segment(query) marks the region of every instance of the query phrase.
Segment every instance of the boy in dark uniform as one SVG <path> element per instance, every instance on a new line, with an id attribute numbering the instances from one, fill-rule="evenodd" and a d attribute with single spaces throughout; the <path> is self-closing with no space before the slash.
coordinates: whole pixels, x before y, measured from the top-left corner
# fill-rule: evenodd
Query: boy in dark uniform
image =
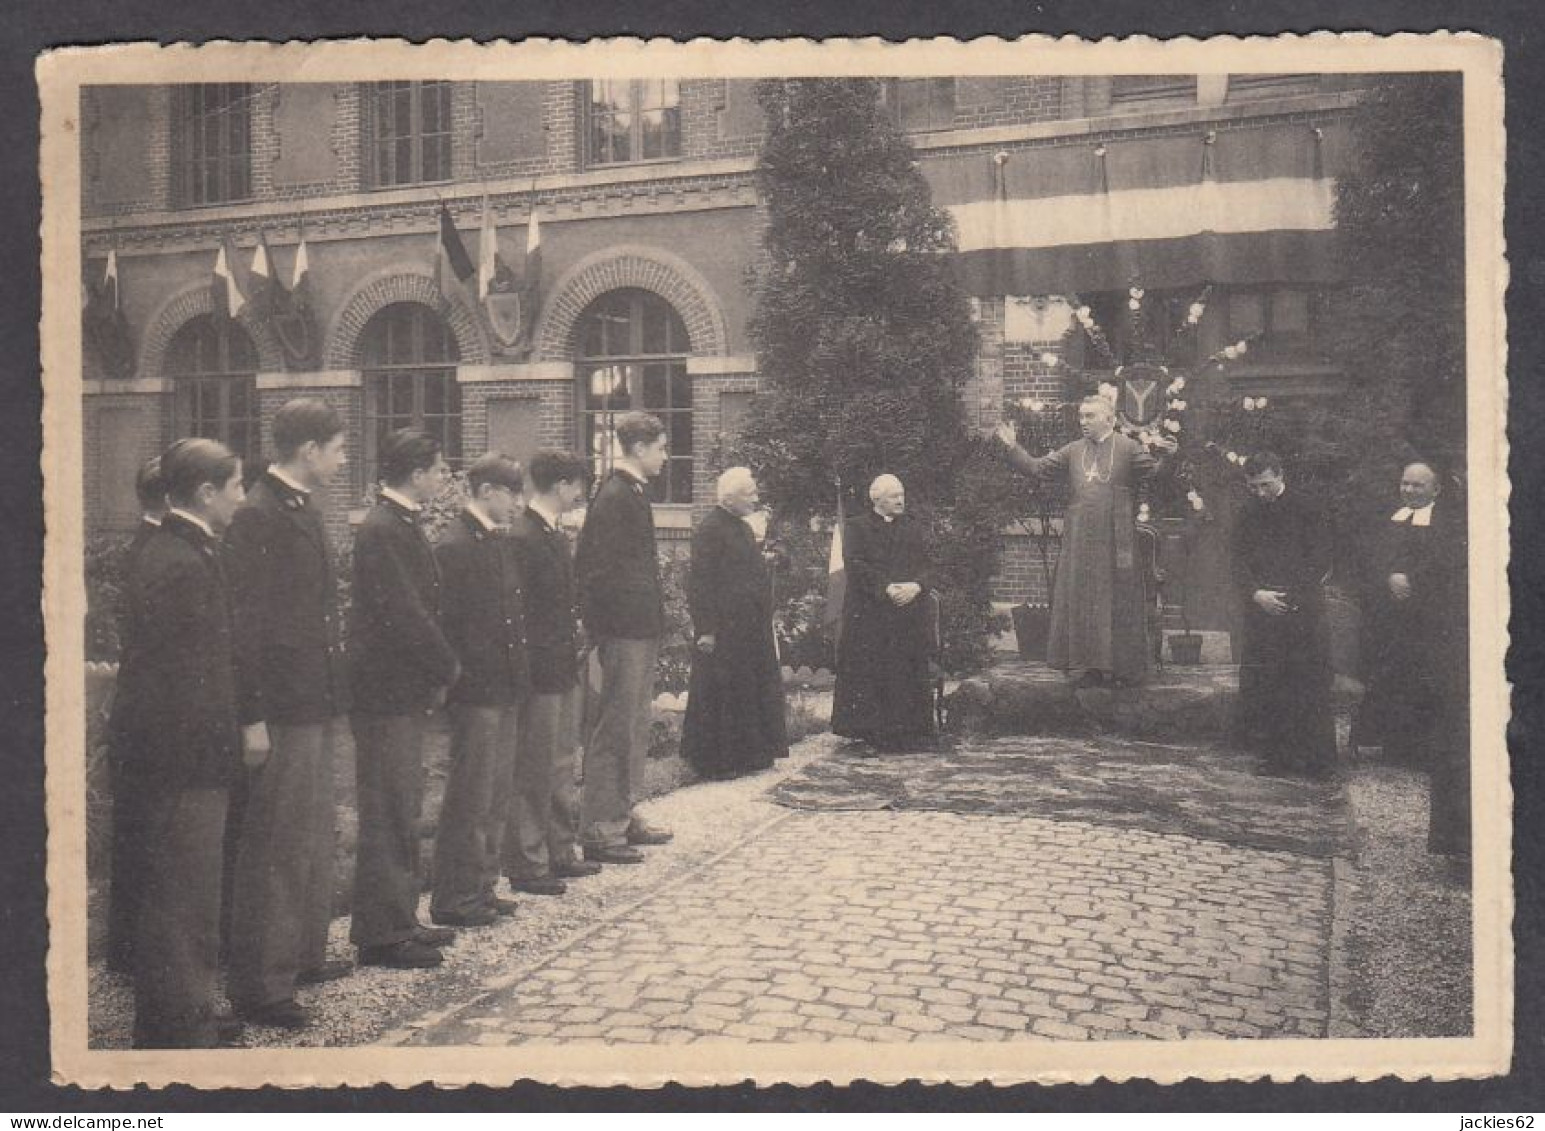
<path id="1" fill-rule="evenodd" d="M 523 475 L 517 463 L 493 451 L 478 459 L 466 473 L 470 498 L 461 515 L 449 525 L 434 551 L 441 575 L 441 621 L 446 638 L 460 662 L 460 678 L 450 687 L 451 763 L 435 844 L 432 916 L 435 924 L 477 928 L 513 912 L 514 904 L 495 895 L 501 869 L 501 845 L 517 756 L 517 731 L 521 704 L 529 688 L 522 572 L 515 547 L 504 529 L 522 508 Z"/>
<path id="2" fill-rule="evenodd" d="M 511 537 L 521 557 L 526 586 L 527 651 L 533 688 L 521 712 L 514 787 L 505 836 L 504 865 L 513 890 L 553 896 L 565 892 L 564 879 L 598 873 L 602 865 L 576 858 L 578 826 L 576 711 L 581 647 L 577 622 L 577 598 L 568 537 L 558 528 L 562 515 L 583 501 L 588 469 L 578 456 L 554 450 L 537 451 L 527 470 L 527 506 L 511 525 Z"/>
<path id="3" fill-rule="evenodd" d="M 213 1048 L 222 1038 L 214 1007 L 221 897 L 222 847 L 228 795 L 244 743 L 259 749 L 264 737 L 240 729 L 227 585 L 219 536 L 243 500 L 240 461 L 224 445 L 204 438 L 176 442 L 162 457 L 161 471 L 170 508 L 160 528 L 144 544 L 128 596 L 127 630 L 133 646 L 124 659 L 119 688 L 125 700 L 120 724 L 143 791 L 139 797 L 143 877 L 135 933 L 135 1048 Z"/>
<path id="4" fill-rule="evenodd" d="M 333 753 L 348 707 L 332 549 L 314 495 L 346 464 L 344 422 L 338 412 L 321 400 L 302 398 L 287 402 L 274 417 L 271 433 L 278 458 L 257 480 L 226 535 L 238 650 L 243 662 L 242 722 L 267 727 L 270 756 L 250 768 L 234 873 L 229 994 L 239 1013 L 257 1024 L 303 1028 L 311 1018 L 294 1000 L 295 987 L 346 975 L 350 964 L 325 959 L 334 883 L 335 817 L 333 798 Z"/>
<path id="5" fill-rule="evenodd" d="M 381 497 L 361 525 L 355 540 L 349 643 L 353 734 L 355 739 L 359 826 L 351 934 L 361 964 L 412 968 L 438 965 L 442 959 L 437 947 L 454 940 L 452 929 L 426 927 L 418 921 L 418 829 L 424 783 L 423 742 L 426 717 L 458 677 L 458 662 L 439 625 L 441 584 L 433 553 L 418 521 L 424 504 L 442 490 L 449 475 L 438 440 L 421 432 L 402 429 L 387 436 L 380 450 Z"/>
<path id="6" fill-rule="evenodd" d="M 660 474 L 669 458 L 664 423 L 652 415 L 634 412 L 623 415 L 616 424 L 616 440 L 621 453 L 590 504 L 578 543 L 576 565 L 583 621 L 599 657 L 602 673 L 599 714 L 585 747 L 582 836 L 586 858 L 597 863 L 638 863 L 643 857 L 632 845 L 663 844 L 671 839 L 671 833 L 645 824 L 633 810 L 643 783 L 657 655 L 665 619 L 648 482 Z"/>
<path id="7" fill-rule="evenodd" d="M 144 835 L 139 819 L 139 784 L 135 778 L 136 761 L 130 754 L 126 736 L 121 735 L 121 724 L 127 704 L 120 688 L 114 698 L 109 726 L 109 768 L 113 806 L 113 815 L 107 961 L 110 969 L 128 975 L 133 973 L 133 941 L 143 869 L 141 854 Z M 120 656 L 125 662 L 130 648 L 127 591 L 133 587 L 142 550 L 161 525 L 167 506 L 158 455 L 147 460 L 138 471 L 134 489 L 143 515 L 125 552 L 123 566 L 125 593 L 117 610 Z"/>

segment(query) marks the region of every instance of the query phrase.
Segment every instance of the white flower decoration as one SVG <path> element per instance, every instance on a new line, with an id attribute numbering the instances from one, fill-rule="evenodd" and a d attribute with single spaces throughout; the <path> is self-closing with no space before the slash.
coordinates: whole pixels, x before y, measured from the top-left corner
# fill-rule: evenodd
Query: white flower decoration
<path id="1" fill-rule="evenodd" d="M 1237 346 L 1228 346 L 1223 349 L 1222 354 L 1224 358 L 1232 360 L 1238 356 Z"/>
<path id="2" fill-rule="evenodd" d="M 1265 397 L 1257 398 L 1257 409 L 1265 409 L 1268 404 L 1268 399 Z"/>
<path id="3" fill-rule="evenodd" d="M 1128 306 L 1133 311 L 1137 311 L 1141 309 L 1141 303 L 1139 299 L 1134 297 L 1134 298 L 1129 299 Z"/>
<path id="4" fill-rule="evenodd" d="M 1204 509 L 1204 503 L 1200 496 L 1192 498 L 1190 505 L 1193 511 L 1199 512 Z"/>
<path id="5" fill-rule="evenodd" d="M 1243 400 L 1243 409 L 1247 412 L 1253 412 L 1256 408 L 1256 402 L 1254 398 L 1250 397 L 1245 397 Z"/>
<path id="6" fill-rule="evenodd" d="M 1163 425 L 1164 429 L 1172 434 L 1177 434 L 1181 432 L 1182 427 L 1179 421 L 1174 419 L 1166 419 Z"/>

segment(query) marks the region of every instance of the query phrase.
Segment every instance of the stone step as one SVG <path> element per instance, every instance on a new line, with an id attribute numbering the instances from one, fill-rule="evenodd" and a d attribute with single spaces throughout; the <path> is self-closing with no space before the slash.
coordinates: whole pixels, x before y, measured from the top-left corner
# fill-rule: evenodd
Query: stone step
<path id="1" fill-rule="evenodd" d="M 1063 674 L 1039 662 L 1005 660 L 963 682 L 946 700 L 950 730 L 960 733 L 1007 734 L 1086 734 L 1104 732 L 1153 741 L 1210 741 L 1226 736 L 1237 696 L 1237 667 L 1226 663 L 1182 667 L 1171 665 L 1153 674 L 1147 683 L 1133 688 L 1077 687 Z M 1338 677 L 1336 688 L 1337 703 L 1353 703 L 1362 689 L 1354 682 Z"/>

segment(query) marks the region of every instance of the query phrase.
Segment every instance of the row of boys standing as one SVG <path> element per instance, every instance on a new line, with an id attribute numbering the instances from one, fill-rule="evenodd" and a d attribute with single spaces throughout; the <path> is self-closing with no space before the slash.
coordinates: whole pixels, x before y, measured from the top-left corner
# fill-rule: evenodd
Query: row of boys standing
<path id="1" fill-rule="evenodd" d="M 271 426 L 277 459 L 244 496 L 240 460 L 215 440 L 175 442 L 140 479 L 147 520 L 131 547 L 122 624 L 122 662 L 110 729 L 115 800 L 110 962 L 134 973 L 137 1047 L 208 1047 L 233 1040 L 241 1021 L 300 1029 L 311 1022 L 295 988 L 346 976 L 351 964 L 326 958 L 334 879 L 333 753 L 347 716 L 355 739 L 359 832 L 350 937 L 362 965 L 415 968 L 438 965 L 457 928 L 485 926 L 514 911 L 495 891 L 502 872 L 516 891 L 559 895 L 565 879 L 644 859 L 634 846 L 666 843 L 672 834 L 641 822 L 634 810 L 646 753 L 656 651 L 665 620 L 646 485 L 667 458 L 664 428 L 655 417 L 630 413 L 616 425 L 623 455 L 592 500 L 573 563 L 558 520 L 584 498 L 589 469 L 578 455 L 538 452 L 527 469 L 491 452 L 468 468 L 469 502 L 433 549 L 419 526 L 420 512 L 450 475 L 438 442 L 422 432 L 396 431 L 380 447 L 381 496 L 356 533 L 346 665 L 332 553 L 313 495 L 345 465 L 344 420 L 324 401 L 302 398 L 281 407 Z M 419 921 L 418 839 L 426 711 L 448 701 L 452 726 L 451 768 L 436 838 L 430 925 Z M 247 790 L 233 869 L 228 988 L 236 1018 L 215 1013 L 228 790 L 244 771 Z M 587 748 L 582 808 L 576 802 L 573 728 L 582 652 L 591 645 L 601 662 L 603 690 Z"/>

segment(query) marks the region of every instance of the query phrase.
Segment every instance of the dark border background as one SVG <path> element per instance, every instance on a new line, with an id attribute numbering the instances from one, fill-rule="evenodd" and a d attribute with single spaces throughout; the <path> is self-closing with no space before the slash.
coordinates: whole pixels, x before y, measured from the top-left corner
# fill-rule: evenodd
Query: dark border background
<path id="1" fill-rule="evenodd" d="M 0 731 L 5 783 L 0 789 L 0 1110 L 56 1112 L 554 1110 L 1088 1110 L 1380 1110 L 1502 1114 L 1545 1110 L 1541 1014 L 1542 969 L 1540 695 L 1545 654 L 1538 637 L 1544 595 L 1540 576 L 1542 447 L 1530 427 L 1545 406 L 1539 371 L 1545 320 L 1539 314 L 1545 259 L 1537 200 L 1545 173 L 1545 136 L 1537 109 L 1545 100 L 1545 23 L 1536 0 L 1403 0 L 1265 0 L 1158 4 L 1150 0 L 998 2 L 863 0 L 635 0 L 628 4 L 581 0 L 434 0 L 261 0 L 227 12 L 209 0 L 9 0 L 0 49 L 0 152 L 13 155 L 0 185 L 0 619 Z M 773 38 L 793 35 L 910 37 L 1042 34 L 1187 36 L 1328 31 L 1474 30 L 1504 41 L 1508 146 L 1506 235 L 1512 279 L 1507 305 L 1509 336 L 1513 616 L 1509 674 L 1515 686 L 1515 715 L 1509 731 L 1515 806 L 1515 1055 L 1510 1076 L 1490 1081 L 1345 1084 L 1097 1084 L 1088 1086 L 771 1088 L 557 1089 L 527 1083 L 508 1089 L 389 1089 L 89 1092 L 50 1084 L 45 976 L 46 931 L 41 574 L 43 524 L 40 475 L 38 102 L 33 73 L 34 56 L 50 47 L 115 42 L 399 36 L 407 39 L 639 36 Z"/>

